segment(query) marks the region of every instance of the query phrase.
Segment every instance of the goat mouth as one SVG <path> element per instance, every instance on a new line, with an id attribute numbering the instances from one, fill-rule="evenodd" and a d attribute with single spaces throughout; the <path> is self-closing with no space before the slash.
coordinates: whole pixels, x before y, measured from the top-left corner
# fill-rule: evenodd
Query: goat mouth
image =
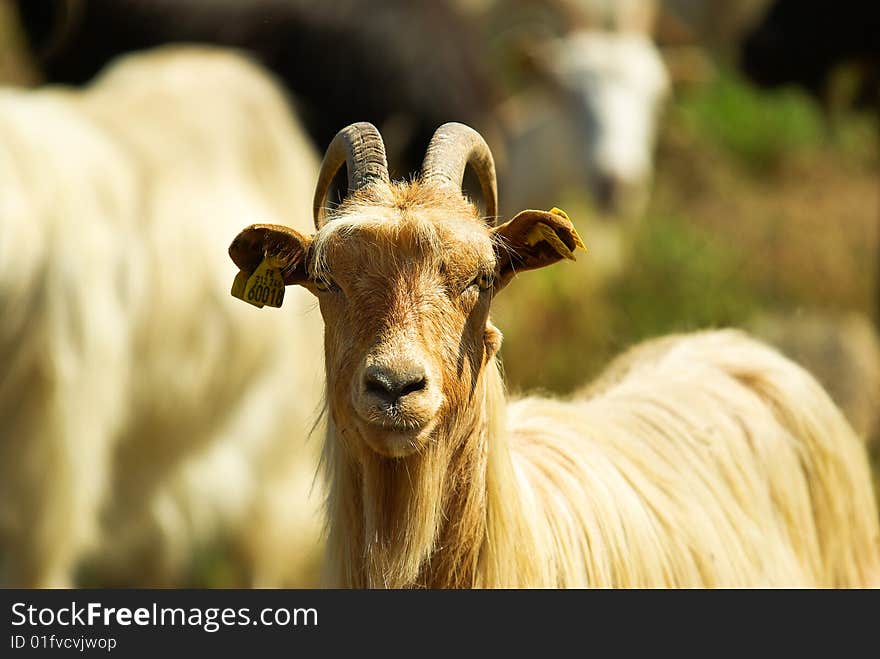
<path id="1" fill-rule="evenodd" d="M 355 404 L 355 409 L 362 422 L 375 431 L 397 432 L 404 434 L 417 434 L 429 424 L 433 415 L 428 415 L 422 405 L 413 405 L 405 401 L 381 402 L 371 401 L 367 404 Z"/>
<path id="2" fill-rule="evenodd" d="M 433 424 L 421 422 L 416 423 L 411 420 L 396 419 L 383 417 L 378 419 L 360 419 L 360 434 L 364 441 L 374 452 L 385 457 L 394 458 L 402 458 L 417 452 L 428 440 Z"/>
<path id="3" fill-rule="evenodd" d="M 365 432 L 373 435 L 400 436 L 407 436 L 415 438 L 422 434 L 428 424 L 427 422 L 411 419 L 404 416 L 388 415 L 371 415 L 361 419 L 363 428 Z"/>
<path id="4" fill-rule="evenodd" d="M 437 414 L 440 404 L 436 390 L 418 392 L 418 395 L 407 395 L 393 401 L 385 400 L 359 389 L 353 392 L 351 401 L 359 432 L 366 444 L 375 452 L 383 456 L 396 458 L 403 457 L 417 451 L 427 443 L 437 420 Z"/>
<path id="5" fill-rule="evenodd" d="M 371 425 L 379 427 L 384 430 L 405 433 L 415 433 L 419 431 L 426 425 L 425 421 L 408 414 L 398 405 L 384 405 L 378 409 L 370 410 L 365 421 Z"/>

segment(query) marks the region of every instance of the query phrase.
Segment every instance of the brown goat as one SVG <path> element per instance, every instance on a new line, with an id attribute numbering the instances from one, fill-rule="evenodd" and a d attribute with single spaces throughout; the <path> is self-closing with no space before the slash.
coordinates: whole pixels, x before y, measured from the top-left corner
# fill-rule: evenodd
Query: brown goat
<path id="1" fill-rule="evenodd" d="M 244 230 L 229 247 L 232 259 L 247 276 L 266 260 L 278 268 L 285 284 L 300 284 L 317 295 L 324 320 L 329 422 L 323 460 L 329 483 L 329 537 L 326 573 L 328 585 L 361 587 L 811 585 L 862 585 L 878 569 L 877 522 L 863 448 L 827 396 L 809 375 L 774 352 L 735 332 L 716 332 L 672 339 L 646 361 L 636 359 L 593 399 L 566 403 L 533 398 L 507 405 L 496 359 L 502 336 L 489 320 L 490 301 L 519 272 L 570 258 L 582 243 L 565 213 L 528 210 L 494 228 L 460 192 L 465 167 L 472 165 L 481 183 L 489 219 L 497 209 L 494 165 L 483 138 L 460 123 L 441 126 L 430 144 L 420 181 L 390 183 L 381 137 L 370 124 L 355 124 L 337 134 L 325 157 L 313 203 L 317 232 L 312 238 L 283 226 L 255 225 Z M 343 164 L 348 166 L 349 194 L 329 215 L 324 206 L 329 185 Z"/>

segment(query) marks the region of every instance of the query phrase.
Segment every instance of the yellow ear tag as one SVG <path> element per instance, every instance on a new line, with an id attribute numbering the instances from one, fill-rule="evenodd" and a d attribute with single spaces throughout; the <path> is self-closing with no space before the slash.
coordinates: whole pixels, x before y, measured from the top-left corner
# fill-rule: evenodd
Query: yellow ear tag
<path id="1" fill-rule="evenodd" d="M 264 306 L 281 307 L 284 298 L 285 286 L 279 270 L 274 264 L 274 260 L 266 257 L 249 277 L 243 270 L 236 275 L 231 291 L 232 295 L 259 308 Z"/>
<path id="2" fill-rule="evenodd" d="M 553 214 L 558 215 L 569 221 L 571 221 L 567 213 L 563 210 L 557 207 L 554 207 L 547 212 Z"/>
<path id="3" fill-rule="evenodd" d="M 573 251 L 564 243 L 550 226 L 542 222 L 537 222 L 530 230 L 526 237 L 527 244 L 534 245 L 542 241 L 548 243 L 561 256 L 570 260 L 576 260 Z M 580 248 L 586 250 L 586 246 L 572 225 L 572 235 L 575 242 L 575 249 Z M 570 222 L 571 220 L 565 212 L 555 207 L 548 212 L 564 218 Z"/>
<path id="4" fill-rule="evenodd" d="M 557 235 L 551 227 L 542 222 L 538 222 L 531 229 L 528 237 L 530 244 L 536 244 L 542 241 L 548 243 L 561 256 L 570 260 L 575 260 L 574 254 Z"/>
<path id="5" fill-rule="evenodd" d="M 244 300 L 244 295 L 246 286 L 249 276 L 244 270 L 240 270 L 235 277 L 232 287 L 231 293 L 233 297 Z"/>
<path id="6" fill-rule="evenodd" d="M 572 235 L 576 244 L 576 248 L 580 248 L 585 251 L 587 251 L 587 247 L 579 235 L 570 218 L 565 211 L 557 207 L 554 207 L 548 212 L 562 217 L 572 223 Z"/>

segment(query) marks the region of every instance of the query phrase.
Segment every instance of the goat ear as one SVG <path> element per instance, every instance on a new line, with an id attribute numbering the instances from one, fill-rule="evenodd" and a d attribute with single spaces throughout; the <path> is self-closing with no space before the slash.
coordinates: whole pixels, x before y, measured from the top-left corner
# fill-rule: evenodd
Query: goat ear
<path id="1" fill-rule="evenodd" d="M 256 224 L 246 228 L 238 234 L 231 244 L 228 251 L 233 262 L 248 276 L 253 273 L 264 260 L 271 259 L 280 273 L 285 285 L 299 284 L 311 289 L 311 285 L 306 268 L 307 255 L 312 239 L 288 227 L 268 224 Z"/>
<path id="2" fill-rule="evenodd" d="M 508 222 L 493 229 L 497 267 L 495 286 L 496 293 L 507 285 L 517 272 L 545 267 L 564 259 L 575 260 L 574 252 L 579 248 L 587 249 L 565 211 L 555 208 L 550 211 L 526 210 L 521 212 Z"/>

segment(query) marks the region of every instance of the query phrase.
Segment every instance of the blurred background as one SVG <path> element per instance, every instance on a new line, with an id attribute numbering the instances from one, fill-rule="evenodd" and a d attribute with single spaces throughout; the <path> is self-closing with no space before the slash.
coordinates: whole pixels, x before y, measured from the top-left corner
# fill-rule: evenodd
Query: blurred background
<path id="1" fill-rule="evenodd" d="M 83 85 L 120 54 L 172 42 L 207 42 L 246 50 L 278 79 L 320 154 L 338 129 L 359 119 L 376 122 L 386 140 L 392 173 L 400 177 L 416 172 L 429 137 L 441 122 L 460 120 L 482 131 L 498 160 L 500 203 L 505 220 L 520 209 L 562 207 L 574 221 L 590 250 L 576 261 L 524 275 L 495 302 L 494 320 L 504 334 L 503 361 L 510 390 L 569 393 L 598 373 L 609 359 L 641 338 L 728 325 L 745 328 L 774 343 L 817 375 L 862 435 L 873 440 L 880 431 L 880 345 L 877 338 L 880 199 L 877 122 L 880 105 L 880 10 L 870 2 L 795 0 L 620 0 L 254 1 L 88 0 L 65 2 L 1 0 L 0 5 L 0 83 L 24 88 L 49 83 Z M 190 583 L 213 585 L 236 583 L 222 560 L 206 559 L 206 567 Z"/>

